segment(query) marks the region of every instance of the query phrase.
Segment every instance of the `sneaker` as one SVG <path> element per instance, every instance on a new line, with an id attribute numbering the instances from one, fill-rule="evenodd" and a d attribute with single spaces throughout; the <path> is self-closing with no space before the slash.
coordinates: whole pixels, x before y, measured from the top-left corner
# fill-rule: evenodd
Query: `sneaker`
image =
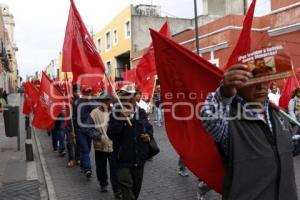
<path id="1" fill-rule="evenodd" d="M 75 160 L 72 160 L 68 162 L 67 166 L 70 168 L 74 167 L 76 164 Z"/>
<path id="2" fill-rule="evenodd" d="M 187 170 L 179 170 L 178 174 L 184 177 L 185 177 L 189 176 L 189 172 L 188 174 Z"/>
<path id="3" fill-rule="evenodd" d="M 91 178 L 92 174 L 92 172 L 88 170 L 88 171 L 85 172 L 85 174 L 88 179 Z"/>
<path id="4" fill-rule="evenodd" d="M 102 193 L 104 193 L 108 192 L 108 187 L 106 186 L 101 186 L 100 188 Z"/>

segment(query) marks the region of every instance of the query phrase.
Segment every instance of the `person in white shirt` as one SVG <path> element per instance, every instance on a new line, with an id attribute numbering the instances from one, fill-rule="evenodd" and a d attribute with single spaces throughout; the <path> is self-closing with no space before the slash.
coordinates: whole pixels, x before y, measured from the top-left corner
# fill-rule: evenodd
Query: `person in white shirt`
<path id="1" fill-rule="evenodd" d="M 141 98 L 141 91 L 136 91 L 136 97 L 135 95 L 136 99 L 136 104 L 139 108 L 144 109 L 147 115 L 151 112 L 150 106 L 143 100 Z"/>
<path id="2" fill-rule="evenodd" d="M 279 105 L 280 93 L 279 89 L 276 84 L 277 83 L 273 82 L 270 87 L 270 90 L 268 96 L 269 100 L 274 103 L 274 104 L 278 106 Z"/>

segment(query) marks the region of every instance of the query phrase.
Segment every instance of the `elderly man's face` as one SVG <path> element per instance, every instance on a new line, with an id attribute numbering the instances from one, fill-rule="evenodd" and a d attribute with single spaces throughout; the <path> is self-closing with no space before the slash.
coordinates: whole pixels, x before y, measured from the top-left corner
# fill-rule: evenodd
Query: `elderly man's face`
<path id="1" fill-rule="evenodd" d="M 238 89 L 238 92 L 239 96 L 240 96 L 248 102 L 261 103 L 267 99 L 268 94 L 269 82 L 265 82 L 263 83 L 259 83 L 254 85 L 246 86 L 242 88 Z"/>

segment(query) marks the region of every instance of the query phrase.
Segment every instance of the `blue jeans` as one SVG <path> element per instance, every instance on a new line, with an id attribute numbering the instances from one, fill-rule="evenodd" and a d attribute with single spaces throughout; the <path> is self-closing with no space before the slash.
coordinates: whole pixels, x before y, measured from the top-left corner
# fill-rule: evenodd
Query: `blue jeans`
<path id="1" fill-rule="evenodd" d="M 59 153 L 60 153 L 64 151 L 65 151 L 65 130 L 61 129 L 57 130 L 56 129 L 57 139 L 59 143 Z"/>
<path id="2" fill-rule="evenodd" d="M 80 153 L 81 165 L 81 169 L 86 172 L 87 171 L 91 171 L 90 150 L 91 152 L 91 142 L 92 142 L 90 138 L 84 134 L 82 133 L 78 133 L 78 137 L 80 146 Z"/>
<path id="3" fill-rule="evenodd" d="M 53 151 L 57 151 L 58 145 L 58 141 L 57 132 L 54 130 L 49 131 L 51 132 L 52 141 Z"/>
<path id="4" fill-rule="evenodd" d="M 162 122 L 162 109 L 159 107 L 155 107 L 155 114 L 156 114 L 155 118 L 157 122 L 157 123 L 161 124 Z"/>

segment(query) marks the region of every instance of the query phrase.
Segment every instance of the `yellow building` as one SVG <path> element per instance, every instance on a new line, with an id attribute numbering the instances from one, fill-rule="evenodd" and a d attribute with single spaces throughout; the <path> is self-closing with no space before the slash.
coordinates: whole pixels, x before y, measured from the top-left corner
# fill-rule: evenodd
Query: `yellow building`
<path id="1" fill-rule="evenodd" d="M 124 10 L 114 17 L 112 21 L 101 30 L 94 35 L 94 41 L 103 61 L 105 65 L 107 74 L 113 77 L 121 77 L 121 72 L 125 70 L 126 66 L 129 70 L 130 64 L 131 38 L 131 6 L 127 6 Z"/>
<path id="2" fill-rule="evenodd" d="M 113 18 L 111 22 L 95 34 L 93 38 L 97 48 L 106 67 L 107 73 L 113 77 L 117 81 L 121 80 L 121 73 L 134 67 L 133 60 L 133 54 L 149 46 L 151 39 L 149 29 L 159 30 L 166 20 L 169 22 L 172 33 L 176 33 L 191 27 L 193 24 L 193 20 L 189 19 L 162 17 L 161 14 L 161 10 L 160 6 L 152 5 L 130 5 Z"/>

